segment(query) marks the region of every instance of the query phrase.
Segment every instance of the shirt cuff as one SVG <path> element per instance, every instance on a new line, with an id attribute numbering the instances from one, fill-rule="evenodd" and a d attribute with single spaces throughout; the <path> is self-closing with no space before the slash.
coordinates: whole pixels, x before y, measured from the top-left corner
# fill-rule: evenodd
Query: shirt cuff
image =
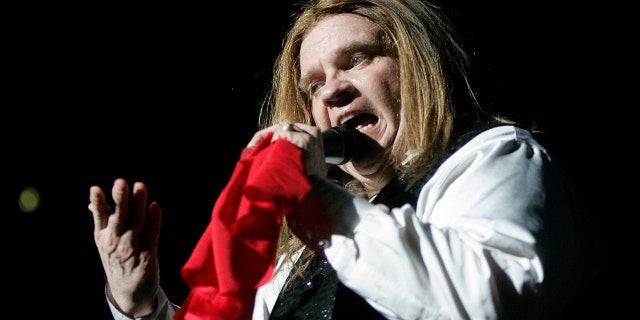
<path id="1" fill-rule="evenodd" d="M 112 314 L 115 320 L 172 320 L 175 312 L 180 307 L 168 301 L 168 298 L 162 288 L 158 288 L 157 298 L 157 308 L 150 314 L 140 317 L 132 318 L 125 315 L 112 303 L 108 297 L 107 293 L 107 289 L 105 285 L 105 296 L 107 297 L 107 301 Z"/>

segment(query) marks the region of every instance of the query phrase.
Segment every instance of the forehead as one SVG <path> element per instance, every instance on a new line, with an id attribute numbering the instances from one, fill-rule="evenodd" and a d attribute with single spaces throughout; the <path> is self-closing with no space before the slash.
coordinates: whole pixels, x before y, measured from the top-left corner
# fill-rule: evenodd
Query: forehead
<path id="1" fill-rule="evenodd" d="M 300 54 L 301 61 L 311 56 L 335 53 L 342 51 L 347 50 L 350 45 L 358 43 L 375 41 L 379 28 L 376 24 L 364 17 L 356 14 L 345 13 L 326 17 L 319 21 L 306 35 L 301 45 Z"/>

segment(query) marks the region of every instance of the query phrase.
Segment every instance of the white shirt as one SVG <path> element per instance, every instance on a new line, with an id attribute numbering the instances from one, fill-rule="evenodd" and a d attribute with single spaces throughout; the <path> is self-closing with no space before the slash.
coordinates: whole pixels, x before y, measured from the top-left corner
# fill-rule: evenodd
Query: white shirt
<path id="1" fill-rule="evenodd" d="M 589 250 L 594 239 L 572 185 L 554 163 L 545 149 L 525 130 L 511 126 L 500 126 L 488 130 L 475 137 L 448 158 L 421 189 L 415 208 L 408 204 L 395 209 L 356 198 L 348 205 L 355 207 L 359 218 L 350 237 L 335 234 L 331 236 L 331 247 L 325 249 L 326 256 L 342 283 L 366 299 L 372 306 L 389 319 L 495 319 L 507 315 L 516 317 L 532 307 L 535 317 L 557 316 L 585 277 L 593 273 L 598 266 L 587 265 Z M 290 264 L 257 291 L 253 320 L 264 320 L 268 318 L 290 269 Z M 536 302 L 545 307 L 535 308 Z M 170 311 L 165 319 L 172 319 Z"/>

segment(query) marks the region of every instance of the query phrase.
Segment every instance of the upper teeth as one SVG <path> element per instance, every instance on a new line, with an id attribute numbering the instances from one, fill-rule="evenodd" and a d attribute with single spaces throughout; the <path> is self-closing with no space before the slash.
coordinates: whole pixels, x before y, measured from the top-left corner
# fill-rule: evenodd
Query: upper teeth
<path id="1" fill-rule="evenodd" d="M 348 115 L 340 119 L 340 125 L 342 125 L 349 120 L 355 116 L 355 114 L 352 114 Z"/>

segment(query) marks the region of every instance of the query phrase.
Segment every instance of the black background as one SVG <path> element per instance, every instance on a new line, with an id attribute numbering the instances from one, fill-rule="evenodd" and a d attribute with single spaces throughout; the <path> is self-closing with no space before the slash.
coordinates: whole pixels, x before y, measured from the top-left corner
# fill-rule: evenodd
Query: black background
<path id="1" fill-rule="evenodd" d="M 239 2 L 216 6 L 194 6 L 183 4 L 116 6 L 108 3 L 64 7 L 60 5 L 12 5 L 4 10 L 7 18 L 3 34 L 4 111 L 2 116 L 3 176 L 3 285 L 5 308 L 24 318 L 39 319 L 55 313 L 76 318 L 101 318 L 104 304 L 102 269 L 93 239 L 93 221 L 87 208 L 90 185 L 99 185 L 109 190 L 115 177 L 148 183 L 151 197 L 163 206 L 163 222 L 159 248 L 162 271 L 162 286 L 173 301 L 180 304 L 188 292 L 179 271 L 207 224 L 217 196 L 228 180 L 240 152 L 256 129 L 259 104 L 269 84 L 272 65 L 294 8 L 290 1 L 271 0 L 254 3 Z M 633 302 L 627 288 L 634 290 L 631 261 L 635 261 L 633 226 L 637 209 L 631 205 L 637 190 L 631 152 L 638 145 L 631 135 L 637 104 L 630 104 L 631 43 L 629 8 L 592 1 L 482 1 L 436 1 L 450 10 L 468 48 L 480 55 L 483 73 L 481 100 L 517 118 L 539 122 L 545 144 L 578 183 L 597 218 L 605 247 L 605 268 L 575 310 L 579 315 L 596 318 L 631 312 Z M 41 205 L 34 213 L 22 213 L 17 203 L 18 194 L 29 185 L 40 191 Z"/>

